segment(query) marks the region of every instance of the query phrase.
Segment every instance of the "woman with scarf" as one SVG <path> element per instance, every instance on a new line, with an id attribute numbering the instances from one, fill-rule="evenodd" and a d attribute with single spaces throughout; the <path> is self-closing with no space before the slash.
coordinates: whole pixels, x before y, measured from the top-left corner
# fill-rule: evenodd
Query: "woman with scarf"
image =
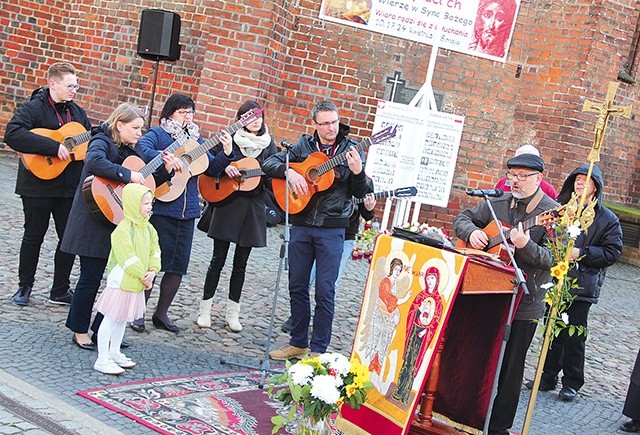
<path id="1" fill-rule="evenodd" d="M 196 177 L 191 177 L 187 182 L 184 190 L 178 198 L 168 202 L 156 201 L 153 208 L 153 214 L 150 221 L 158 233 L 161 250 L 162 276 L 157 304 L 152 320 L 154 326 L 175 333 L 180 330 L 168 316 L 168 310 L 177 293 L 183 277 L 187 272 L 190 257 L 195 221 L 200 215 L 199 197 Z M 193 122 L 195 111 L 195 104 L 191 97 L 181 94 L 173 94 L 166 100 L 161 113 L 160 126 L 152 128 L 139 140 L 137 147 L 142 154 L 151 159 L 173 144 L 183 133 L 200 143 L 204 142 L 199 133 L 198 125 Z M 208 152 L 209 165 L 205 174 L 215 177 L 221 175 L 234 157 L 232 149 L 232 137 L 224 130 L 220 135 L 221 145 L 215 154 Z M 145 330 L 144 318 L 135 320 L 130 327 L 139 333 Z M 148 302 L 151 289 L 144 293 Z"/>
<path id="2" fill-rule="evenodd" d="M 266 247 L 266 210 L 264 185 L 260 184 L 255 190 L 231 197 L 229 202 L 213 208 L 210 222 L 206 226 L 208 236 L 213 239 L 213 254 L 205 280 L 203 298 L 200 303 L 197 324 L 202 327 L 211 327 L 211 309 L 213 300 L 231 243 L 236 244 L 232 271 L 230 279 L 225 321 L 231 331 L 239 332 L 243 329 L 239 321 L 240 299 L 245 277 L 246 266 L 252 247 Z M 233 150 L 237 160 L 247 158 L 256 159 L 261 166 L 266 158 L 278 151 L 265 123 L 264 124 L 264 111 L 260 117 L 235 133 L 233 140 Z M 237 113 L 236 120 L 246 113 L 255 108 L 262 108 L 257 102 L 249 100 L 243 103 Z M 231 178 L 240 176 L 240 170 L 231 164 L 225 170 L 226 175 Z"/>

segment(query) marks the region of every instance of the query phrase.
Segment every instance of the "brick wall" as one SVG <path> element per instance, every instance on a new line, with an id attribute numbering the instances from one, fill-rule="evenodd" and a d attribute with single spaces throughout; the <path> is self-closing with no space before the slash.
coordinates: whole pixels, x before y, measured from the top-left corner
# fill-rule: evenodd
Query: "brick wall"
<path id="1" fill-rule="evenodd" d="M 179 13 L 182 19 L 180 61 L 160 62 L 154 108 L 155 117 L 169 93 L 182 92 L 194 96 L 198 106 L 197 120 L 208 133 L 229 124 L 241 101 L 257 97 L 267 108 L 267 121 L 276 140 L 292 140 L 311 129 L 307 112 L 322 97 L 337 101 L 357 137 L 371 134 L 377 100 L 390 97 L 387 77 L 400 70 L 408 85 L 418 89 L 425 79 L 431 46 L 319 20 L 319 0 L 241 1 L 200 0 L 178 1 L 27 1 L 7 0 L 0 11 L 0 137 L 16 106 L 27 99 L 33 89 L 46 83 L 44 75 L 48 65 L 63 58 L 79 66 L 82 89 L 78 99 L 94 121 L 103 120 L 123 100 L 143 105 L 150 104 L 155 62 L 141 59 L 136 53 L 140 11 L 146 8 L 161 8 Z M 638 0 L 622 0 L 618 2 L 575 0 L 566 2 L 522 2 L 507 63 L 503 64 L 440 49 L 433 79 L 434 90 L 444 93 L 444 111 L 465 115 L 465 125 L 452 194 L 447 209 L 423 205 L 421 218 L 447 226 L 460 210 L 476 202 L 461 193 L 469 187 L 491 187 L 502 174 L 506 160 L 525 142 L 538 145 L 548 165 L 547 178 L 559 189 L 564 177 L 578 164 L 584 161 L 592 141 L 595 114 L 580 112 L 585 99 L 602 102 L 609 81 L 615 80 L 629 53 L 638 15 Z M 610 123 L 600 164 L 607 178 L 607 200 L 636 207 L 640 206 L 640 176 L 637 139 L 640 127 L 635 119 L 615 119 Z M 616 103 L 638 106 L 638 86 L 621 83 Z"/>

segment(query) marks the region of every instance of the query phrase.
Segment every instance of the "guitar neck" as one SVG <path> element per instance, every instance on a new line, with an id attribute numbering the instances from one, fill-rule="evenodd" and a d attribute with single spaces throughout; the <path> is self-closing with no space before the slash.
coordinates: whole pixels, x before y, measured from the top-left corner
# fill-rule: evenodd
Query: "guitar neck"
<path id="1" fill-rule="evenodd" d="M 221 142 L 220 139 L 222 136 L 222 132 L 218 132 L 212 137 L 208 139 L 203 143 L 189 151 L 188 154 L 192 161 L 203 155 L 208 151 L 212 149 Z M 225 131 L 231 135 L 231 136 L 239 130 L 245 126 L 245 122 L 241 119 L 226 128 Z"/>
<path id="2" fill-rule="evenodd" d="M 253 169 L 243 170 L 243 178 L 249 178 L 258 177 L 264 175 L 265 175 L 261 168 L 255 168 Z"/>
<path id="3" fill-rule="evenodd" d="M 524 231 L 528 230 L 537 225 L 538 215 L 531 218 L 521 222 L 523 230 Z M 490 236 L 486 249 L 489 249 L 502 243 L 502 239 L 499 233 L 491 238 Z M 510 239 L 509 233 L 510 229 L 502 229 L 503 232 L 508 242 Z"/>
<path id="4" fill-rule="evenodd" d="M 154 173 L 163 163 L 162 157 L 164 153 L 174 153 L 178 149 L 184 145 L 189 139 L 188 135 L 184 133 L 180 133 L 178 138 L 168 147 L 157 155 L 139 171 L 145 179 L 150 175 Z"/>
<path id="5" fill-rule="evenodd" d="M 394 195 L 395 191 L 396 190 L 388 190 L 386 191 L 376 192 L 373 194 L 375 199 L 379 199 L 389 197 Z M 353 198 L 352 201 L 353 204 L 356 205 L 363 203 L 365 200 L 364 196 L 363 198 Z"/>
<path id="6" fill-rule="evenodd" d="M 321 175 L 325 173 L 334 168 L 340 164 L 346 161 L 347 150 L 333 157 L 326 162 L 322 164 L 317 167 L 318 174 Z M 353 147 L 358 151 L 362 151 L 371 145 L 371 141 L 368 137 Z"/>
<path id="7" fill-rule="evenodd" d="M 75 136 L 74 136 L 70 138 L 73 143 L 70 148 L 72 148 L 76 145 L 84 143 L 90 140 L 91 136 L 91 133 L 92 132 L 88 131 Z"/>

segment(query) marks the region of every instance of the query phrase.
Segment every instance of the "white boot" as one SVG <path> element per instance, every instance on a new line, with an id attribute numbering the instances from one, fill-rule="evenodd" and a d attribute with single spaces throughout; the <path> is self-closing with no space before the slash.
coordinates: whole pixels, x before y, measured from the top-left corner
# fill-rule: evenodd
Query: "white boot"
<path id="1" fill-rule="evenodd" d="M 209 298 L 211 299 L 201 300 L 199 305 L 197 323 L 200 327 L 207 328 L 211 328 L 211 310 L 212 306 L 213 298 Z"/>
<path id="2" fill-rule="evenodd" d="M 239 332 L 242 330 L 242 326 L 239 321 L 240 303 L 232 300 L 227 300 L 227 306 L 225 320 L 230 330 L 234 332 Z"/>

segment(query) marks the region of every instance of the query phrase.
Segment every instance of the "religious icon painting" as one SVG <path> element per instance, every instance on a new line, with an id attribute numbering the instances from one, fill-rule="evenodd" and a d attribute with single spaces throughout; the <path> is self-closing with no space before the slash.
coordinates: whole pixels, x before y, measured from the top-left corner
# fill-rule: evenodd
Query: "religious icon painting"
<path id="1" fill-rule="evenodd" d="M 370 392 L 365 405 L 356 411 L 344 406 L 335 426 L 350 433 L 364 433 L 406 434 L 408 430 L 440 341 L 466 265 L 466 257 L 449 252 L 382 234 L 377 239 L 364 293 L 362 306 L 351 357 L 360 359 L 369 368 L 375 389 Z"/>

